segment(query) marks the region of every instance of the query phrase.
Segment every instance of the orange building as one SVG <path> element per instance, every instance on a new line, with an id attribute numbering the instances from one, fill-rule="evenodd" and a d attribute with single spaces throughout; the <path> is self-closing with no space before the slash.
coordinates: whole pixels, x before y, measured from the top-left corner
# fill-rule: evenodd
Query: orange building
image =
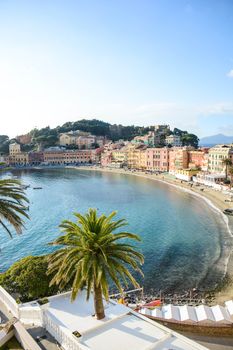
<path id="1" fill-rule="evenodd" d="M 48 163 L 49 164 L 55 164 L 62 165 L 66 164 L 85 163 L 94 163 L 98 162 L 99 158 L 99 153 L 95 150 L 65 150 L 67 151 L 61 150 L 46 150 L 48 151 L 44 151 L 44 162 Z"/>
<path id="2" fill-rule="evenodd" d="M 174 147 L 175 148 L 170 149 L 169 156 L 169 172 L 171 173 L 175 173 L 176 171 L 177 170 L 182 169 L 186 169 L 188 168 L 189 156 L 188 151 L 189 151 L 188 147 L 182 147 L 184 148 L 177 147 L 178 148 Z"/>
<path id="3" fill-rule="evenodd" d="M 190 151 L 188 152 L 189 154 L 189 159 L 188 168 L 199 168 L 206 171 L 208 166 L 208 148 L 202 148 L 204 149 Z"/>

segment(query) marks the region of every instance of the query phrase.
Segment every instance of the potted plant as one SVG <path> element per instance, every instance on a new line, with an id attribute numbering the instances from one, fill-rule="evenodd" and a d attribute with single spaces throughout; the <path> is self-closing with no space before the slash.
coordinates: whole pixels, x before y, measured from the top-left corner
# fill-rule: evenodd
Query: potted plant
<path id="1" fill-rule="evenodd" d="M 37 301 L 41 308 L 43 309 L 47 309 L 49 306 L 49 299 L 47 298 L 40 298 L 42 299 L 38 299 Z"/>

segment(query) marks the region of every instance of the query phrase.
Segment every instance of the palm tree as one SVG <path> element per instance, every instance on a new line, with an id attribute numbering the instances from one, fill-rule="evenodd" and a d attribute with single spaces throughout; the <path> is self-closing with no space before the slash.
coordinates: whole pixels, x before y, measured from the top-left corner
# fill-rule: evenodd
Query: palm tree
<path id="1" fill-rule="evenodd" d="M 230 174 L 230 187 L 232 187 L 233 179 L 233 166 L 229 166 L 231 167 L 228 169 L 229 176 Z"/>
<path id="2" fill-rule="evenodd" d="M 21 185 L 20 181 L 11 179 L 1 179 L 0 182 L 0 224 L 9 235 L 12 239 L 12 235 L 7 225 L 7 223 L 13 226 L 17 234 L 21 233 L 24 226 L 24 221 L 22 217 L 29 218 L 26 211 L 25 203 L 28 203 L 28 200 L 25 195 Z"/>
<path id="3" fill-rule="evenodd" d="M 223 165 L 225 165 L 225 178 L 227 181 L 228 173 L 228 167 L 232 165 L 232 163 L 231 159 L 227 158 L 226 158 L 222 160 Z"/>
<path id="4" fill-rule="evenodd" d="M 48 257 L 48 273 L 53 275 L 50 285 L 57 285 L 62 288 L 72 285 L 71 301 L 75 299 L 79 290 L 86 286 L 88 300 L 92 291 L 94 294 L 94 300 L 95 312 L 97 319 L 101 319 L 105 317 L 103 302 L 103 296 L 109 301 L 109 280 L 111 279 L 121 293 L 123 292 L 123 285 L 127 287 L 129 281 L 135 288 L 139 286 L 137 282 L 127 267 L 131 267 L 133 270 L 138 271 L 142 274 L 141 270 L 138 266 L 143 264 L 144 260 L 143 255 L 135 250 L 133 246 L 125 242 L 118 242 L 122 239 L 130 239 L 140 241 L 140 239 L 137 235 L 126 232 L 119 232 L 115 233 L 115 231 L 128 224 L 124 219 L 112 221 L 117 212 L 113 212 L 108 216 L 102 215 L 98 217 L 96 209 L 89 209 L 89 212 L 84 215 L 75 213 L 78 222 L 74 222 L 67 220 L 63 221 L 60 227 L 65 234 L 56 239 L 51 245 L 58 245 L 62 247 Z"/>

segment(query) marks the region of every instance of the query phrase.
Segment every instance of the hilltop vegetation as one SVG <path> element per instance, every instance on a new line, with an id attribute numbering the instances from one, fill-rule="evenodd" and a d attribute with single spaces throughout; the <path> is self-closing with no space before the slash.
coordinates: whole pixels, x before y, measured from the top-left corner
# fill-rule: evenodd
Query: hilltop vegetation
<path id="1" fill-rule="evenodd" d="M 107 123 L 100 120 L 95 119 L 89 120 L 83 119 L 78 121 L 72 122 L 67 122 L 62 125 L 55 128 L 46 127 L 41 129 L 34 129 L 29 132 L 29 134 L 31 137 L 31 142 L 27 144 L 22 145 L 22 151 L 26 151 L 37 150 L 39 146 L 39 148 L 54 146 L 58 143 L 59 138 L 59 134 L 62 133 L 79 130 L 86 132 L 89 132 L 94 135 L 101 136 L 105 136 L 110 139 L 114 141 L 121 139 L 128 140 L 132 140 L 135 136 L 144 135 L 150 131 L 154 130 L 153 126 L 144 127 L 131 125 L 132 126 L 126 126 L 114 124 Z M 179 135 L 184 146 L 189 145 L 196 147 L 198 146 L 198 137 L 185 131 L 175 128 L 174 131 L 170 131 L 170 134 L 174 134 Z M 0 153 L 8 153 L 9 146 L 10 142 L 16 141 L 16 139 L 11 139 L 6 135 L 0 135 Z"/>

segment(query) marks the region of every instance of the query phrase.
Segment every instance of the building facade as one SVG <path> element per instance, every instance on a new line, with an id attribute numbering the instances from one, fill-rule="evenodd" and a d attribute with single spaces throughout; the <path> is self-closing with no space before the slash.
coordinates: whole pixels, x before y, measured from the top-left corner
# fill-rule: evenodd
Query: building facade
<path id="1" fill-rule="evenodd" d="M 79 164 L 95 163 L 99 161 L 99 156 L 98 151 L 94 150 L 65 150 L 67 151 L 61 150 L 47 150 L 49 151 L 44 151 L 44 162 L 48 164 L 55 165 Z"/>
<path id="2" fill-rule="evenodd" d="M 181 139 L 180 136 L 176 135 L 168 135 L 170 136 L 166 136 L 165 140 L 165 144 L 168 145 L 172 146 L 173 147 L 181 147 L 182 145 Z"/>
<path id="3" fill-rule="evenodd" d="M 151 171 L 155 171 L 166 172 L 169 170 L 169 155 L 170 149 L 168 148 L 148 148 L 146 151 L 147 160 L 146 169 Z"/>
<path id="4" fill-rule="evenodd" d="M 169 172 L 173 174 L 179 169 L 187 169 L 188 167 L 188 159 L 189 161 L 188 154 L 188 148 L 186 147 L 182 147 L 184 148 L 174 148 L 170 149 L 169 156 Z"/>
<path id="5" fill-rule="evenodd" d="M 198 168 L 204 171 L 207 171 L 208 167 L 208 148 L 204 148 L 206 149 L 197 150 L 193 150 L 188 152 L 189 158 L 188 168 Z"/>
<path id="6" fill-rule="evenodd" d="M 10 156 L 12 156 L 20 153 L 21 152 L 21 148 L 20 144 L 16 143 L 11 143 L 9 146 L 9 152 Z"/>
<path id="7" fill-rule="evenodd" d="M 218 173 L 224 173 L 226 169 L 226 167 L 224 164 L 224 160 L 229 159 L 233 162 L 233 145 L 218 145 L 214 147 L 209 149 L 208 158 L 208 172 L 217 174 Z"/>

